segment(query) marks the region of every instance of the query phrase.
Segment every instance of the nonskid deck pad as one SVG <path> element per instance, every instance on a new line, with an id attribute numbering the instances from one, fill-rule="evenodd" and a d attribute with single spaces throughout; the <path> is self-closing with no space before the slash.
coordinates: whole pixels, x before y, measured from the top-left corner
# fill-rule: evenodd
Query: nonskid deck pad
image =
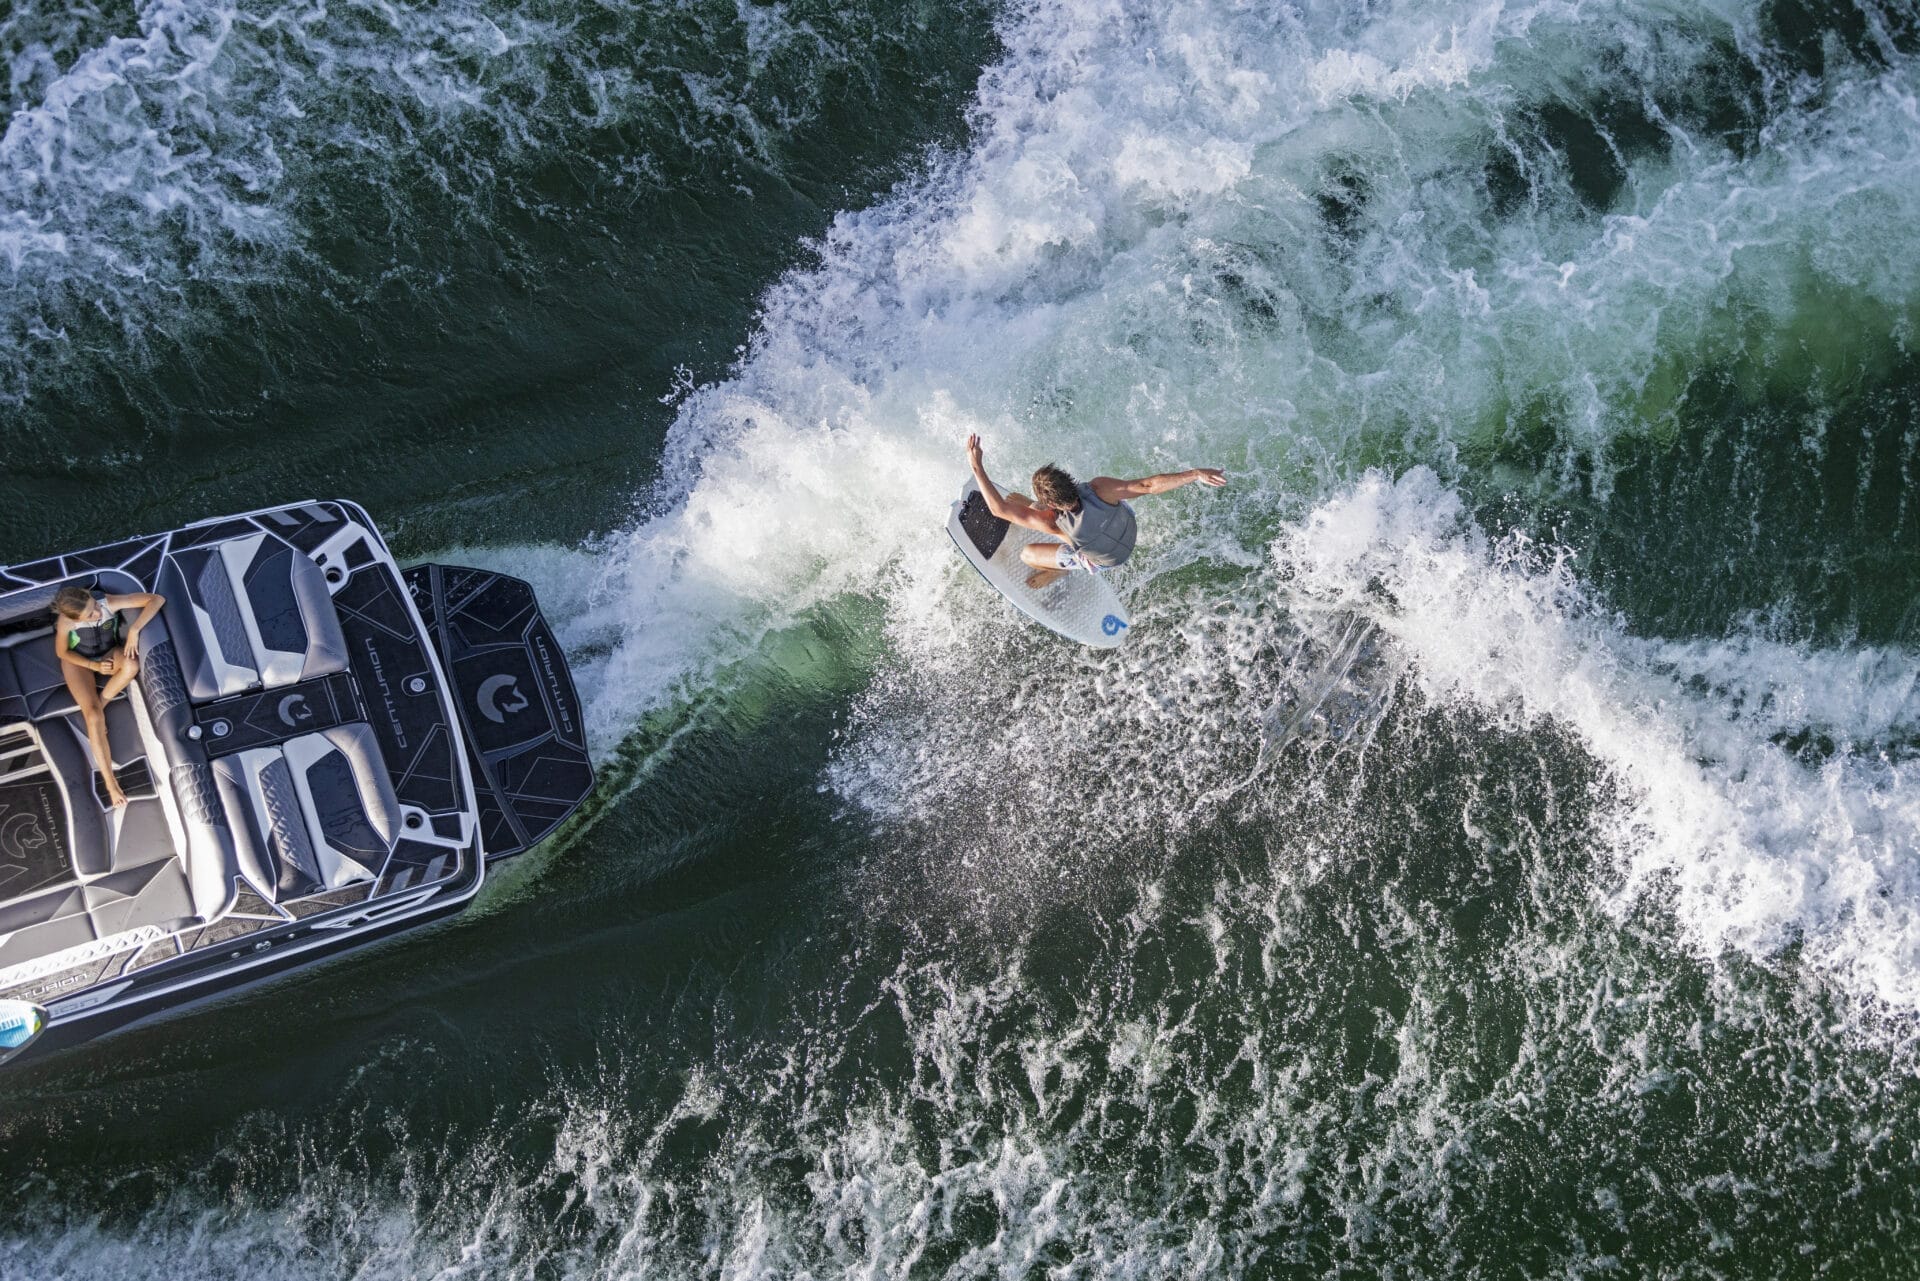
<path id="1" fill-rule="evenodd" d="M 981 557 L 989 561 L 993 558 L 1011 527 L 1009 522 L 994 515 L 988 508 L 983 495 L 977 489 L 968 493 L 962 502 L 958 516 L 959 524 Z"/>
<path id="2" fill-rule="evenodd" d="M 580 703 L 563 652 L 539 610 L 531 587 L 520 579 L 476 569 L 428 564 L 405 570 L 406 581 L 453 685 L 479 802 L 482 842 L 489 859 L 511 855 L 538 843 L 578 808 L 593 788 L 594 775 L 586 744 Z"/>
<path id="3" fill-rule="evenodd" d="M 75 878 L 68 852 L 69 845 L 64 800 L 57 780 L 49 773 L 34 778 L 0 785 L 0 900 L 14 899 Z"/>

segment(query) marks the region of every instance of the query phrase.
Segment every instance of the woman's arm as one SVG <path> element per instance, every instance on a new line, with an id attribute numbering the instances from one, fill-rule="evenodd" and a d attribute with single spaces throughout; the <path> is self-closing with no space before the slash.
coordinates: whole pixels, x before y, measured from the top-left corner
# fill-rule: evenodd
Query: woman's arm
<path id="1" fill-rule="evenodd" d="M 1193 468 L 1185 471 L 1159 474 L 1128 480 L 1106 477 L 1096 477 L 1091 484 L 1097 496 L 1104 502 L 1112 503 L 1140 497 L 1162 494 L 1196 482 L 1217 488 L 1226 485 L 1224 471 L 1216 468 Z"/>
<path id="2" fill-rule="evenodd" d="M 164 596 L 152 593 L 131 593 L 123 595 L 110 596 L 106 598 L 106 607 L 116 612 L 125 609 L 138 608 L 142 611 L 126 629 L 124 642 L 128 647 L 132 646 L 140 630 L 159 613 L 165 602 Z"/>

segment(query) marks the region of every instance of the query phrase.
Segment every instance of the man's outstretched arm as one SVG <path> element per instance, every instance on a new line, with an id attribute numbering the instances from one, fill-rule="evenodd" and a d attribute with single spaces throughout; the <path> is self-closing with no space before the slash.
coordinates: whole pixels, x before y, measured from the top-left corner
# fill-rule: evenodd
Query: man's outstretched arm
<path id="1" fill-rule="evenodd" d="M 970 434 L 967 441 L 968 458 L 977 484 L 990 512 L 1000 519 L 1058 537 L 1059 533 L 1051 512 L 1038 510 L 1016 495 L 1002 495 L 987 474 L 984 466 L 982 445 L 978 434 Z"/>
<path id="2" fill-rule="evenodd" d="M 1195 468 L 1184 471 L 1158 474 L 1136 479 L 1121 479 L 1110 477 L 1097 477 L 1090 483 L 1096 494 L 1102 501 L 1110 503 L 1165 493 L 1196 482 L 1215 488 L 1224 486 L 1227 482 L 1223 470 L 1215 468 Z"/>

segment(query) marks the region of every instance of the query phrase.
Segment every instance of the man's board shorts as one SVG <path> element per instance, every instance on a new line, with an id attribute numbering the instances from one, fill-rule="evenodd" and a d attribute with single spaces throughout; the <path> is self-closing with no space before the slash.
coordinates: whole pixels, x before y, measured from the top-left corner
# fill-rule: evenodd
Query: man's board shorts
<path id="1" fill-rule="evenodd" d="M 1115 567 L 1111 566 L 1093 564 L 1065 543 L 1055 544 L 1055 568 L 1066 571 L 1082 570 L 1093 573 L 1104 573 Z"/>

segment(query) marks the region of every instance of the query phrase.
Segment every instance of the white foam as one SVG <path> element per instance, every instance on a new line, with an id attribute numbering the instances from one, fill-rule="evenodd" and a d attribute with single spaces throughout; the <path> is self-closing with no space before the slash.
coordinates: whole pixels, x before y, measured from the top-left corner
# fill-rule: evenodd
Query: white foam
<path id="1" fill-rule="evenodd" d="M 1501 147 L 1514 92 L 1568 80 L 1616 93 L 1592 55 L 1613 33 L 1573 10 L 1463 3 L 1353 19 L 1338 9 L 1274 17 L 1191 2 L 1136 15 L 1093 1 L 1030 6 L 1002 27 L 1008 55 L 982 78 L 973 148 L 871 210 L 841 215 L 819 247 L 822 262 L 770 291 L 753 344 L 730 379 L 686 396 L 648 516 L 608 542 L 595 607 L 625 621 L 591 709 L 598 739 L 711 680 L 772 630 L 848 594 L 884 597 L 913 696 L 894 690 L 871 756 L 846 756 L 835 782 L 883 814 L 912 811 L 902 776 L 936 788 L 938 767 L 981 782 L 978 770 L 926 746 L 958 731 L 950 688 L 978 645 L 1037 680 L 1084 663 L 1022 640 L 991 642 L 970 621 L 1005 622 L 955 567 L 939 533 L 967 430 L 982 430 L 1003 479 L 1048 459 L 1113 474 L 1222 461 L 1237 471 L 1234 491 L 1149 504 L 1130 590 L 1189 563 L 1251 564 L 1279 518 L 1350 481 L 1353 456 L 1384 450 L 1445 459 L 1523 404 L 1551 405 L 1559 455 L 1604 458 L 1607 442 L 1668 410 L 1649 390 L 1662 363 L 1753 336 L 1790 348 L 1806 281 L 1856 291 L 1903 315 L 1920 291 L 1920 140 L 1907 71 L 1831 75 L 1822 101 L 1779 116 L 1747 156 L 1690 135 L 1662 155 L 1631 157 L 1613 210 L 1582 208 L 1552 154 L 1535 154 L 1535 204 L 1492 224 L 1480 170 Z M 1911 674 L 1897 653 L 1806 654 L 1737 628 L 1721 646 L 1661 645 L 1598 619 L 1562 559 L 1523 573 L 1509 543 L 1439 540 L 1445 496 L 1366 483 L 1289 536 L 1289 573 L 1346 575 L 1409 539 L 1447 588 L 1430 600 L 1409 568 L 1407 594 L 1437 616 L 1401 622 L 1429 693 L 1566 721 L 1644 793 L 1643 809 L 1615 837 L 1631 855 L 1633 889 L 1676 878 L 1694 943 L 1771 954 L 1802 930 L 1827 941 L 1821 963 L 1891 1000 L 1920 968 L 1919 895 L 1896 864 L 1913 824 L 1896 800 L 1901 767 L 1846 753 L 1816 770 L 1769 743 L 1815 710 L 1878 742 L 1903 725 Z M 1177 622 L 1210 593 L 1146 599 L 1162 635 L 1137 637 L 1052 733 L 1128 743 L 1156 781 L 1093 785 L 1110 813 L 1127 803 L 1175 819 L 1241 785 L 1260 745 L 1229 699 L 1183 692 L 1143 719 L 1130 709 L 1153 688 L 1205 691 L 1238 679 L 1277 634 L 1318 654 L 1253 586 L 1203 624 Z M 1631 85 L 1684 83 L 1744 16 L 1635 14 L 1665 38 L 1660 59 L 1623 53 Z M 1330 173 L 1357 174 L 1363 198 L 1343 239 L 1321 227 L 1315 197 Z M 1765 659 L 1772 727 L 1731 707 L 1726 667 Z M 1240 693 L 1267 701 L 1286 694 L 1262 677 Z M 1727 687 L 1694 696 L 1681 670 Z"/>
<path id="2" fill-rule="evenodd" d="M 300 1207 L 181 1194 L 127 1231 L 84 1225 L 47 1242 L 69 1274 L 312 1272 L 311 1257 L 349 1260 L 357 1275 L 1022 1275 L 1046 1269 L 1143 1278 L 1295 1266 L 1298 1241 L 1338 1269 L 1423 1275 L 1502 1265 L 1514 1169 L 1539 1169 L 1595 1205 L 1647 1209 L 1682 1242 L 1781 1219 L 1832 1158 L 1839 1181 L 1880 1177 L 1881 1063 L 1820 1027 L 1765 1027 L 1767 995 L 1738 994 L 1731 1016 L 1673 994 L 1671 936 L 1700 953 L 1772 957 L 1798 937 L 1804 965 L 1844 993 L 1907 1007 L 1919 958 L 1905 743 L 1919 718 L 1913 656 L 1895 649 L 1788 645 L 1741 619 L 1711 640 L 1642 637 L 1591 595 L 1562 551 L 1488 534 L 1433 470 L 1364 471 L 1366 458 L 1452 462 L 1459 443 L 1533 397 L 1558 404 L 1556 447 L 1597 446 L 1643 425 L 1632 406 L 1661 359 L 1755 335 L 1790 350 L 1807 270 L 1904 310 L 1920 263 L 1909 70 L 1831 75 L 1823 102 L 1789 109 L 1747 159 L 1704 136 L 1633 163 L 1614 210 L 1584 209 L 1542 154 L 1538 203 L 1495 219 L 1476 181 L 1518 96 L 1685 82 L 1713 42 L 1752 30 L 1750 12 L 1447 3 L 1398 10 L 1062 0 L 1012 10 L 974 111 L 975 145 L 874 209 L 839 217 L 814 268 L 781 282 L 734 377 L 686 398 L 661 482 L 582 594 L 573 555 L 514 550 L 577 648 L 606 655 L 587 682 L 596 743 L 707 683 L 793 619 L 856 596 L 884 603 L 891 647 L 826 778 L 944 893 L 931 907 L 885 877 L 844 913 L 853 931 L 903 899 L 910 919 L 839 956 L 820 940 L 739 961 L 747 986 L 830 972 L 791 1018 L 723 1022 L 747 1044 L 660 1040 L 683 1091 L 591 1064 L 538 1102 L 556 1118 L 549 1161 L 452 1152 L 401 1209 L 334 1152 L 310 1155 Z M 1017 626 L 951 555 L 940 529 L 972 428 L 1003 475 L 1048 459 L 1111 472 L 1225 461 L 1236 488 L 1142 504 L 1143 551 L 1124 579 L 1141 623 L 1125 650 L 1096 659 Z M 1601 826 L 1511 852 L 1486 835 L 1507 795 L 1456 767 L 1460 827 L 1528 902 L 1493 903 L 1481 940 L 1420 892 L 1429 868 L 1380 873 L 1349 840 L 1376 818 L 1336 789 L 1388 767 L 1408 772 L 1397 799 L 1438 815 L 1417 742 L 1367 748 L 1373 695 L 1406 687 L 1419 702 L 1410 730 L 1457 723 L 1471 742 L 1570 742 L 1618 791 L 1585 799 Z M 1723 1143 L 1720 1109 L 1651 1111 L 1677 1074 L 1736 1069 L 1742 1035 L 1812 1069 L 1759 1067 L 1736 1085 L 1782 1119 Z M 1551 1198 L 1517 1247 L 1550 1271 L 1605 1272 L 1581 1213 Z M 1344 680 L 1359 703 L 1357 748 L 1268 735 Z M 1061 906 L 1090 941 L 1042 975 L 1040 915 Z M 1325 226 L 1315 198 L 1337 170 L 1367 189 L 1346 233 Z M 1197 829 L 1223 815 L 1254 852 L 1215 873 Z M 690 1118 L 714 1129 L 710 1156 L 674 1161 L 669 1137 Z M 1650 943 L 1606 924 L 1640 904 L 1661 923 Z M 1782 743 L 1811 731 L 1836 740 L 1826 756 L 1795 757 Z M 1614 1141 L 1656 1122 L 1675 1140 L 1650 1149 Z M 1539 1166 L 1550 1124 L 1572 1155 Z M 675 1008 L 720 1004 L 694 982 Z M 1072 911 L 1103 894 L 1123 909 Z"/>
<path id="3" fill-rule="evenodd" d="M 32 0 L 0 19 L 0 32 L 33 42 L 44 24 L 57 29 L 58 48 L 28 43 L 12 73 L 21 100 L 0 137 L 0 265 L 9 292 L 0 314 L 0 403 L 18 403 L 77 353 L 138 365 L 156 330 L 188 345 L 211 326 L 246 326 L 253 286 L 306 289 L 316 272 L 334 292 L 359 269 L 313 258 L 314 248 L 357 234 L 388 241 L 371 270 L 445 258 L 443 241 L 479 229 L 502 235 L 497 204 L 521 199 L 515 168 L 526 161 L 602 163 L 573 151 L 581 125 L 626 125 L 658 145 L 756 152 L 771 162 L 777 141 L 813 111 L 817 77 L 868 53 L 833 22 L 789 23 L 776 7 L 741 3 L 735 11 L 612 0 L 595 8 L 600 36 L 579 40 L 574 17 L 468 0 L 437 4 L 239 5 L 213 0 L 140 0 L 123 31 L 99 13 L 43 13 Z M 709 46 L 732 39 L 737 28 L 750 45 L 750 58 L 684 77 L 673 61 L 706 66 Z M 658 159 L 645 153 L 607 159 L 611 182 L 658 181 Z M 650 55 L 635 67 L 608 50 L 645 46 Z"/>
<path id="4" fill-rule="evenodd" d="M 1920 1004 L 1920 877 L 1910 853 L 1920 846 L 1920 802 L 1912 794 L 1912 737 L 1920 728 L 1920 664 L 1907 652 L 1879 649 L 1812 651 L 1742 631 L 1716 642 L 1673 643 L 1636 637 L 1583 591 L 1563 553 L 1535 548 L 1518 538 L 1491 539 L 1464 517 L 1458 497 L 1422 469 L 1394 481 L 1371 474 L 1350 493 L 1330 501 L 1276 543 L 1275 554 L 1293 589 L 1320 603 L 1367 613 L 1412 656 L 1414 678 L 1430 700 L 1476 704 L 1522 726 L 1548 720 L 1572 732 L 1625 783 L 1630 797 L 1608 835 L 1628 874 L 1616 904 L 1627 911 L 1649 890 L 1674 890 L 1672 911 L 1687 941 L 1708 958 L 1732 948 L 1763 959 L 1798 939 L 1808 963 L 1851 991 L 1908 1011 Z M 1828 734 L 1839 746 L 1825 759 L 1802 761 L 1778 739 L 1815 733 Z"/>

